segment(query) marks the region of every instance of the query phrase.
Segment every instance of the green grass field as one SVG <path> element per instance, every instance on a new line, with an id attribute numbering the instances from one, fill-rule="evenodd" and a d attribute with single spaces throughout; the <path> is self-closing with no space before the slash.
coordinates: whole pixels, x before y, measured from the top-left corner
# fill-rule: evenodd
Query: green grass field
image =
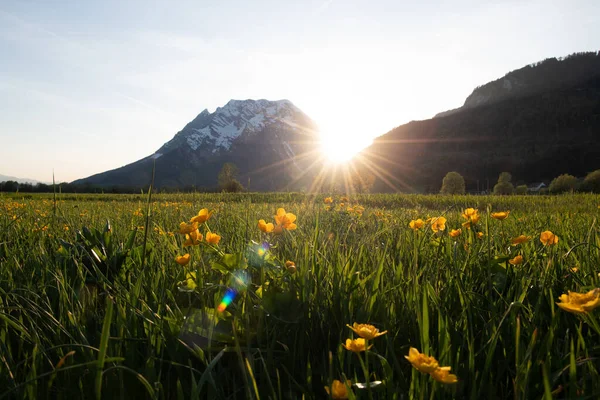
<path id="1" fill-rule="evenodd" d="M 580 314 L 558 308 L 559 297 L 568 291 L 584 293 L 600 286 L 600 196 L 592 195 L 484 197 L 476 196 L 359 195 L 324 205 L 324 196 L 276 193 L 272 194 L 213 194 L 153 195 L 104 195 L 14 196 L 0 196 L 0 399 L 146 399 L 329 398 L 324 388 L 339 379 L 331 392 L 338 397 L 369 399 L 531 399 L 572 398 L 593 399 L 600 398 L 600 333 L 598 292 L 591 292 Z M 438 383 L 433 374 L 420 372 L 405 358 L 411 347 L 436 358 L 437 366 L 449 366 L 458 379 L 457 383 Z M 353 352 L 341 345 L 359 336 L 345 325 L 356 323 L 371 324 L 386 334 L 368 341 L 369 351 Z M 179 233 L 180 222 L 189 222 L 203 207 L 213 211 L 209 219 L 198 227 L 204 238 L 198 245 L 183 247 L 185 236 Z M 297 217 L 295 229 L 276 234 L 262 232 L 257 226 L 259 218 L 277 225 L 274 216 L 280 206 Z M 478 208 L 480 219 L 467 230 L 462 212 L 469 207 Z M 543 245 L 539 236 L 547 230 L 558 236 L 558 243 Z M 435 218 L 415 231 L 409 227 L 410 220 Z M 433 233 L 431 223 L 446 217 L 445 229 Z M 222 236 L 218 245 L 205 241 L 209 231 Z M 491 219 L 491 212 L 511 211 L 505 220 Z M 532 238 L 524 244 L 510 244 L 519 234 Z M 189 264 L 179 265 L 175 257 L 190 254 Z M 514 265 L 509 261 L 520 255 L 523 263 Z M 451 238 L 450 231 L 461 228 L 461 234 Z"/>

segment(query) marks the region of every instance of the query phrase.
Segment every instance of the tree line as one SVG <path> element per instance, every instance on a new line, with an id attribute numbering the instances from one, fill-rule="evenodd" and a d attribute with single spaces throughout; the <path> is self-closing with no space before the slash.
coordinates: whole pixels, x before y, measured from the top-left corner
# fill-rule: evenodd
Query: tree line
<path id="1" fill-rule="evenodd" d="M 585 178 L 581 179 L 569 174 L 562 174 L 553 179 L 547 187 L 539 189 L 539 194 L 550 193 L 555 194 L 569 192 L 585 192 L 600 193 L 600 168 L 587 174 Z M 519 185 L 515 187 L 512 182 L 512 175 L 507 172 L 502 172 L 499 176 L 498 180 L 493 189 L 492 193 L 496 195 L 509 195 L 513 194 L 522 195 L 526 194 L 530 191 L 527 185 Z M 445 194 L 464 194 L 466 185 L 463 176 L 455 171 L 447 173 L 442 182 L 440 193 Z"/>

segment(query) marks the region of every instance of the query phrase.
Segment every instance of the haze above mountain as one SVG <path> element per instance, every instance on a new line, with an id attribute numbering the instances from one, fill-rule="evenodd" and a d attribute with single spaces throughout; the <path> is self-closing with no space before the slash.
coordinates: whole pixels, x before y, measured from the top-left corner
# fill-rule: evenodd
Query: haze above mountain
<path id="1" fill-rule="evenodd" d="M 0 174 L 0 182 L 14 181 L 20 183 L 29 183 L 33 184 L 42 183 L 46 183 L 48 182 L 43 182 L 32 179 L 26 178 L 20 178 L 12 176 L 9 176 Z"/>

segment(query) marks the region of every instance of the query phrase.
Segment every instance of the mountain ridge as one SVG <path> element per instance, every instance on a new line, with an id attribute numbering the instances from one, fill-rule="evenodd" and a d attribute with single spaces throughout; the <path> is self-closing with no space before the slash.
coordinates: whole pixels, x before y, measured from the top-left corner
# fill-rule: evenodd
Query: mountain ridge
<path id="1" fill-rule="evenodd" d="M 186 125 L 154 153 L 137 161 L 115 169 L 74 181 L 73 184 L 85 184 L 101 186 L 118 185 L 136 185 L 147 184 L 151 178 L 152 164 L 156 163 L 155 187 L 172 187 L 187 186 L 210 187 L 216 186 L 216 180 L 219 168 L 226 162 L 233 162 L 238 166 L 242 179 L 254 181 L 254 187 L 273 190 L 296 178 L 304 171 L 304 167 L 298 159 L 301 154 L 314 149 L 316 141 L 316 124 L 288 99 L 272 101 L 261 99 L 257 100 L 247 99 L 245 100 L 231 100 L 211 113 L 206 108 Z M 282 164 L 283 168 L 268 168 L 278 163 Z M 266 170 L 261 176 L 256 172 Z"/>

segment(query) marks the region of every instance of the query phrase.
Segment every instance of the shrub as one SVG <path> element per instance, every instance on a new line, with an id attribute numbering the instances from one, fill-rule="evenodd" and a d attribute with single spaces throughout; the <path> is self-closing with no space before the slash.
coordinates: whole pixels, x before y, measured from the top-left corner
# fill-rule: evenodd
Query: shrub
<path id="1" fill-rule="evenodd" d="M 589 173 L 585 178 L 583 184 L 583 186 L 584 190 L 589 191 L 595 193 L 600 193 L 600 169 Z"/>
<path id="2" fill-rule="evenodd" d="M 502 172 L 499 176 L 497 184 L 493 187 L 493 193 L 496 195 L 510 195 L 514 192 L 514 187 L 511 182 L 512 177 L 510 173 L 506 172 Z"/>
<path id="3" fill-rule="evenodd" d="M 440 193 L 445 194 L 465 194 L 465 182 L 463 177 L 457 172 L 448 172 L 443 179 L 442 186 Z"/>
<path id="4" fill-rule="evenodd" d="M 577 190 L 578 182 L 577 178 L 571 175 L 567 174 L 562 174 L 554 179 L 549 185 L 549 189 L 550 193 L 560 193 L 573 191 Z"/>
<path id="5" fill-rule="evenodd" d="M 528 190 L 528 189 L 527 185 L 520 185 L 515 188 L 515 194 L 519 195 L 523 195 L 527 194 Z"/>

